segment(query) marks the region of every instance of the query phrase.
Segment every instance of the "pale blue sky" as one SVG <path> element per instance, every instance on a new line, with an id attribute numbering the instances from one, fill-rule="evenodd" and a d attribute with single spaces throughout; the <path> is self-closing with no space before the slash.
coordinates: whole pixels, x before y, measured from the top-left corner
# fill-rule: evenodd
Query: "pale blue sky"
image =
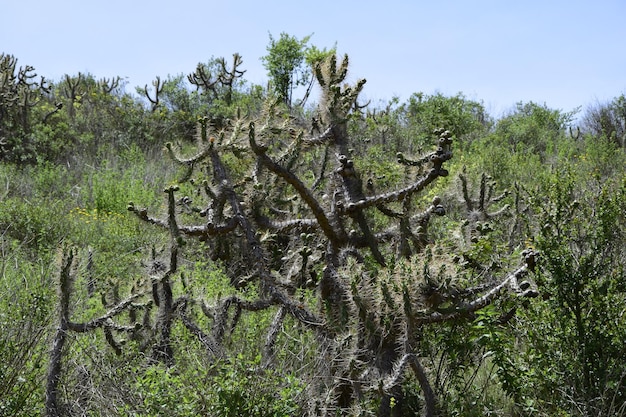
<path id="1" fill-rule="evenodd" d="M 468 98 L 483 101 L 488 111 L 496 118 L 519 101 L 533 101 L 566 111 L 611 99 L 626 92 L 626 0 L 527 0 L 523 1 L 469 0 L 404 0 L 368 1 L 316 0 L 304 2 L 294 0 L 234 1 L 63 0 L 55 1 L 32 0 L 26 1 L 0 0 L 0 52 L 16 55 L 19 65 L 33 65 L 39 74 L 58 81 L 66 73 L 91 72 L 96 78 L 118 76 L 127 78 L 130 92 L 157 77 L 193 72 L 198 62 L 205 62 L 212 56 L 230 58 L 236 51 L 243 56 L 246 80 L 264 85 L 268 78 L 259 58 L 266 54 L 270 32 L 276 39 L 282 31 L 299 38 L 312 34 L 311 43 L 321 48 L 336 45 L 339 53 L 347 53 L 351 59 L 350 79 L 367 78 L 363 97 L 378 103 L 396 96 L 405 101 L 414 92 L 454 94 L 462 91 Z"/>

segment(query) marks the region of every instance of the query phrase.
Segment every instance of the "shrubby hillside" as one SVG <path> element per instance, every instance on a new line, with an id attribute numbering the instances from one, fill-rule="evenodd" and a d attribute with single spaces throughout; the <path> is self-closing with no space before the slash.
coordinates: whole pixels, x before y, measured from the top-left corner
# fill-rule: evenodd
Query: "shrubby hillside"
<path id="1" fill-rule="evenodd" d="M 522 101 L 497 120 L 461 93 L 454 96 L 416 92 L 404 103 L 397 99 L 376 106 L 359 100 L 367 81 L 345 82 L 348 73 L 367 76 L 367 69 L 349 67 L 349 58 L 283 34 L 270 42 L 264 62 L 270 79 L 266 88 L 246 82 L 243 57 L 211 58 L 188 73 L 157 80 L 132 92 L 120 78 L 104 79 L 80 73 L 49 81 L 11 55 L 0 55 L 0 268 L 0 416 L 99 416 L 334 416 L 338 415 L 519 416 L 626 416 L 626 315 L 626 109 L 624 95 L 569 113 Z M 319 91 L 319 102 L 309 102 L 311 89 Z"/>

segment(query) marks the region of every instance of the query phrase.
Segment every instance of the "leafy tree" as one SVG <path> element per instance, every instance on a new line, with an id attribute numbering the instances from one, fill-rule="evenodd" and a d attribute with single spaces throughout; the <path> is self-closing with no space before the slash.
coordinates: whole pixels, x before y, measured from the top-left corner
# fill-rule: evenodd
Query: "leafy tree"
<path id="1" fill-rule="evenodd" d="M 354 146 L 364 146 L 379 145 L 384 149 L 395 153 L 403 151 L 415 152 L 428 146 L 432 132 L 440 126 L 446 126 L 457 140 L 458 148 L 463 150 L 473 141 L 485 135 L 489 130 L 492 123 L 484 108 L 482 103 L 470 100 L 460 93 L 455 96 L 447 97 L 439 93 L 432 95 L 426 95 L 422 93 L 413 93 L 404 104 L 396 97 L 378 107 L 356 103 L 351 126 L 354 135 L 362 139 Z"/>
<path id="2" fill-rule="evenodd" d="M 306 84 L 309 74 L 302 68 L 305 58 L 305 48 L 310 39 L 311 35 L 307 36 L 300 40 L 283 32 L 276 41 L 270 33 L 270 43 L 267 48 L 268 54 L 261 58 L 271 80 L 274 91 L 282 102 L 291 107 L 293 88 Z"/>
<path id="3" fill-rule="evenodd" d="M 505 140 L 513 151 L 532 153 L 544 155 L 549 143 L 555 143 L 558 138 L 566 133 L 577 111 L 565 112 L 558 110 L 550 109 L 545 105 L 540 105 L 533 102 L 523 103 L 519 101 L 512 112 L 498 121 L 495 127 L 495 135 Z"/>
<path id="4" fill-rule="evenodd" d="M 277 41 L 270 33 L 270 42 L 267 48 L 268 54 L 261 58 L 271 80 L 273 89 L 278 98 L 290 108 L 293 101 L 293 92 L 297 87 L 312 84 L 312 68 L 330 55 L 335 53 L 335 48 L 329 51 L 321 50 L 314 46 L 307 46 L 312 35 L 306 36 L 300 40 L 283 32 Z M 305 95 L 309 96 L 310 86 Z"/>
<path id="5" fill-rule="evenodd" d="M 460 142 L 460 147 L 484 134 L 489 130 L 491 123 L 482 103 L 467 99 L 461 92 L 454 96 L 447 97 L 440 93 L 429 95 L 422 93 L 413 93 L 400 109 L 413 137 L 421 141 L 428 136 L 429 132 L 439 126 L 446 126 Z"/>

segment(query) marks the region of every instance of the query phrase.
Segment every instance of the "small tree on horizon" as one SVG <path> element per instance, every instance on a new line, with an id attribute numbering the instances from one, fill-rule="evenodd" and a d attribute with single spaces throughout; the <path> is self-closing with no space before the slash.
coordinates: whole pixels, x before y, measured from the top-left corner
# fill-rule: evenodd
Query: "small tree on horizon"
<path id="1" fill-rule="evenodd" d="M 269 33 L 270 42 L 267 48 L 268 54 L 261 58 L 270 78 L 271 88 L 280 100 L 290 108 L 293 103 L 293 92 L 297 87 L 309 85 L 305 94 L 304 102 L 308 96 L 314 79 L 312 70 L 327 57 L 335 54 L 335 47 L 329 51 L 308 45 L 312 34 L 299 40 L 295 37 L 282 32 L 277 40 Z"/>

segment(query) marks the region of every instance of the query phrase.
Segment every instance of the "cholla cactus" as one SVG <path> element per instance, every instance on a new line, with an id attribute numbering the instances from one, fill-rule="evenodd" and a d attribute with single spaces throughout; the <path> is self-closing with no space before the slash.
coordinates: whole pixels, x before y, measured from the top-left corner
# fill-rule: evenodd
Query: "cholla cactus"
<path id="1" fill-rule="evenodd" d="M 31 119 L 30 114 L 34 106 L 36 106 L 50 90 L 50 86 L 43 76 L 37 82 L 37 75 L 34 68 L 28 65 L 17 67 L 17 60 L 14 56 L 0 53 L 0 160 L 10 160 L 19 162 L 33 159 L 30 134 L 31 130 Z M 57 106 L 54 112 L 61 107 Z"/>
<path id="2" fill-rule="evenodd" d="M 490 221 L 495 218 L 501 216 L 509 211 L 510 206 L 506 204 L 494 210 L 492 208 L 495 204 L 499 203 L 510 194 L 508 190 L 505 190 L 501 193 L 495 196 L 496 184 L 488 174 L 482 172 L 479 187 L 478 196 L 471 196 L 468 187 L 468 183 L 465 166 L 462 173 L 458 176 L 461 187 L 463 201 L 467 216 L 464 223 L 466 243 L 476 242 L 480 235 L 488 232 L 491 228 Z"/>
<path id="3" fill-rule="evenodd" d="M 170 273 L 175 272 L 178 255 L 185 240 L 196 238 L 207 242 L 210 258 L 222 260 L 233 285 L 258 285 L 260 297 L 254 302 L 231 297 L 222 300 L 214 307 L 202 307 L 204 314 L 214 317 L 212 329 L 202 329 L 186 311 L 203 303 L 172 294 L 166 276 L 159 278 L 157 293 L 172 296 L 159 305 L 160 344 L 155 345 L 156 359 L 167 359 L 167 321 L 178 315 L 189 331 L 214 355 L 224 355 L 222 340 L 229 310 L 234 309 L 233 327 L 242 310 L 254 312 L 277 306 L 277 312 L 268 332 L 263 363 L 270 367 L 275 361 L 275 343 L 280 324 L 288 315 L 314 333 L 319 343 L 318 377 L 311 384 L 311 414 L 332 414 L 354 410 L 365 397 L 380 397 L 380 415 L 389 415 L 393 398 L 401 399 L 401 383 L 408 369 L 414 372 L 423 390 L 428 416 L 436 413 L 436 402 L 426 371 L 419 361 L 415 338 L 422 326 L 466 317 L 496 299 L 506 289 L 524 296 L 532 296 L 518 280 L 534 267 L 535 253 L 526 254 L 526 264 L 502 279 L 480 287 L 459 288 L 449 282 L 454 268 L 440 268 L 437 279 L 425 279 L 431 268 L 427 262 L 422 271 L 412 261 L 396 262 L 397 256 L 408 259 L 429 246 L 428 225 L 433 215 L 445 215 L 444 202 L 438 196 L 420 211 L 416 196 L 440 177 L 449 175 L 444 165 L 452 156 L 452 135 L 444 129 L 435 131 L 436 150 L 415 158 L 399 154 L 396 162 L 408 169 L 416 168 L 416 174 L 395 189 L 378 191 L 374 180 L 364 180 L 359 170 L 359 156 L 351 149 L 348 123 L 366 80 L 358 80 L 355 86 L 344 85 L 349 63 L 345 56 L 339 65 L 334 55 L 315 70 L 322 92 L 321 104 L 310 126 L 283 113 L 278 102 L 268 102 L 263 114 L 253 119 L 239 118 L 219 132 L 210 132 L 206 124 L 200 123 L 197 153 L 190 157 L 183 157 L 169 144 L 166 152 L 187 171 L 181 180 L 195 188 L 194 196 L 180 196 L 178 187 L 167 188 L 168 212 L 166 220 L 148 214 L 147 210 L 130 205 L 128 209 L 141 219 L 169 230 L 171 237 Z M 297 288 L 315 289 L 319 307 L 307 306 L 296 296 Z M 491 193 L 484 191 L 477 209 L 484 209 Z M 195 225 L 184 224 L 183 217 Z"/>

